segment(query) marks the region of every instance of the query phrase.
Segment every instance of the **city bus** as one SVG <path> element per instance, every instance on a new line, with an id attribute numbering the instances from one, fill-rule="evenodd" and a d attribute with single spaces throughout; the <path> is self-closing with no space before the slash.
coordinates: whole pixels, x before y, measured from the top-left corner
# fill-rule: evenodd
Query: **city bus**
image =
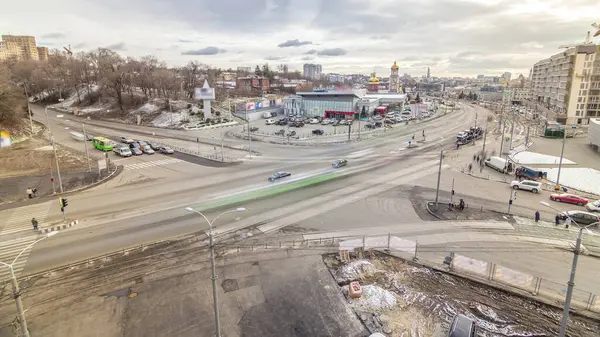
<path id="1" fill-rule="evenodd" d="M 113 147 L 113 142 L 110 140 L 103 137 L 95 137 L 92 139 L 92 143 L 94 147 L 95 148 L 105 152 L 112 151 Z"/>

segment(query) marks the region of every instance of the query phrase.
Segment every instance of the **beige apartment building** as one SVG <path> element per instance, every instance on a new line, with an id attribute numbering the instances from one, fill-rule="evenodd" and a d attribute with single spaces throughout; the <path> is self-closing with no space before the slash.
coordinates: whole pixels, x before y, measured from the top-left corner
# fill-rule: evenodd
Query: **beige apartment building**
<path id="1" fill-rule="evenodd" d="M 2 35 L 2 41 L 0 45 L 0 60 L 4 60 L 12 58 L 16 58 L 18 60 L 40 60 L 39 50 L 36 44 L 35 37 L 31 36 Z M 46 47 L 38 47 L 40 48 L 45 49 L 45 56 L 47 60 L 48 51 Z"/>
<path id="2" fill-rule="evenodd" d="M 589 118 L 600 117 L 600 45 L 580 45 L 569 49 L 538 62 L 533 66 L 531 82 L 531 99 L 546 107 L 557 114 L 555 119 L 564 124 L 588 124 Z"/>

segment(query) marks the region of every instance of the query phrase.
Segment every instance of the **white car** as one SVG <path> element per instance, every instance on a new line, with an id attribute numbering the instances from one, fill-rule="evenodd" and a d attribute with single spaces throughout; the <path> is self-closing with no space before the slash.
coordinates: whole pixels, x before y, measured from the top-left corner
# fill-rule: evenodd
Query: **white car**
<path id="1" fill-rule="evenodd" d="M 542 185 L 541 183 L 536 181 L 526 180 L 518 181 L 516 180 L 511 182 L 510 186 L 514 189 L 526 190 L 531 192 L 533 193 L 537 193 L 542 189 Z"/>
<path id="2" fill-rule="evenodd" d="M 314 118 L 310 120 L 309 123 L 310 124 L 319 124 L 319 120 L 316 118 Z"/>
<path id="3" fill-rule="evenodd" d="M 585 207 L 588 211 L 595 212 L 600 212 L 600 200 L 599 200 L 592 202 L 585 205 Z"/>
<path id="4" fill-rule="evenodd" d="M 277 122 L 273 119 L 268 119 L 265 121 L 266 125 L 273 125 Z"/>

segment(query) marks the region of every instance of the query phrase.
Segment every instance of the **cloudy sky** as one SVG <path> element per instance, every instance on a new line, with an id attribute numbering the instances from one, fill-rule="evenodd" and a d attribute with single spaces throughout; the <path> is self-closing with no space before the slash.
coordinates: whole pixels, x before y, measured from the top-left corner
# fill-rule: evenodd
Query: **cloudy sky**
<path id="1" fill-rule="evenodd" d="M 267 62 L 272 65 L 287 63 L 291 69 L 300 69 L 303 63 L 322 63 L 324 72 L 355 73 L 369 73 L 375 69 L 380 75 L 387 75 L 394 60 L 398 61 L 401 73 L 407 72 L 417 76 L 424 74 L 429 66 L 433 75 L 457 75 L 474 76 L 478 74 L 498 75 L 505 71 L 528 74 L 528 69 L 537 61 L 558 52 L 559 45 L 583 41 L 592 23 L 600 21 L 600 1 L 595 0 L 195 0 L 32 0 L 28 1 L 7 1 L 0 12 L 0 34 L 36 35 L 38 44 L 54 48 L 70 45 L 74 52 L 105 46 L 128 56 L 155 55 L 174 67 L 193 60 L 219 67 L 253 66 Z"/>

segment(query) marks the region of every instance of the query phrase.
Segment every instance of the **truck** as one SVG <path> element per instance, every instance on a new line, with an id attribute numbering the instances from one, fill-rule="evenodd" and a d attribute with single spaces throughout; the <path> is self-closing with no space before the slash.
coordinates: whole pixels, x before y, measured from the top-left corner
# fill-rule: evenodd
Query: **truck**
<path id="1" fill-rule="evenodd" d="M 522 178 L 525 179 L 530 180 L 547 179 L 547 172 L 539 171 L 524 166 L 520 166 L 516 168 L 515 173 L 516 177 L 520 179 Z"/>

